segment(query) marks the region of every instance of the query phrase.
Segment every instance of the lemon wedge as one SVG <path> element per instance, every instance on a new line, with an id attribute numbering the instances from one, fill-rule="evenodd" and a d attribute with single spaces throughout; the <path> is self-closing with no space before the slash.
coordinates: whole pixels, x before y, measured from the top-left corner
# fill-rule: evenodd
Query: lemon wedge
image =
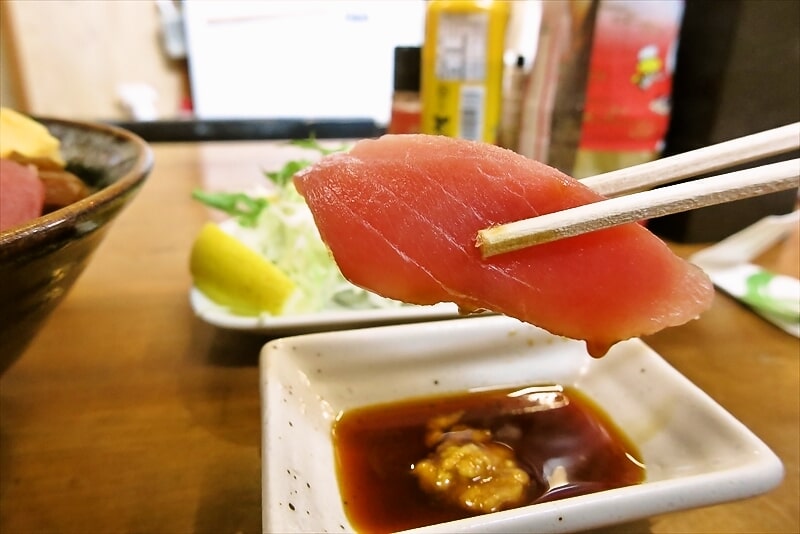
<path id="1" fill-rule="evenodd" d="M 295 284 L 276 266 L 213 223 L 206 223 L 196 238 L 190 253 L 190 271 L 193 277 L 195 286 L 213 301 L 228 308 L 233 313 L 241 315 L 257 315 L 265 311 L 278 316 L 295 288 Z"/>
<path id="2" fill-rule="evenodd" d="M 60 142 L 56 137 L 52 136 L 45 126 L 22 114 L 8 108 L 0 107 L 0 157 L 7 157 L 15 152 L 29 158 L 39 158 L 51 160 L 61 166 L 65 165 L 60 151 Z"/>

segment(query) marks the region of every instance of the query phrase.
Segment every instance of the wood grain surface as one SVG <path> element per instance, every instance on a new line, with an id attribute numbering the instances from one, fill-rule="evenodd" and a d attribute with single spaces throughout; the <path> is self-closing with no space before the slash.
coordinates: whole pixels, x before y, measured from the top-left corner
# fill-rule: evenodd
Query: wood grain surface
<path id="1" fill-rule="evenodd" d="M 261 531 L 261 471 L 258 355 L 266 337 L 220 330 L 195 318 L 188 304 L 188 252 L 200 226 L 213 215 L 189 198 L 193 188 L 236 189 L 262 180 L 261 170 L 277 168 L 285 154 L 275 143 L 155 144 L 156 168 L 139 196 L 116 223 L 80 280 L 20 361 L 0 378 L 0 532 L 5 534 L 41 532 L 250 533 Z M 648 337 L 646 342 L 765 441 L 782 458 L 787 473 L 780 487 L 754 499 L 656 517 L 610 529 L 606 532 L 772 532 L 795 533 L 800 530 L 800 343 L 724 295 L 718 295 L 712 309 L 695 322 Z M 761 263 L 798 275 L 798 235 L 760 258 Z M 687 256 L 697 246 L 675 246 L 677 253 Z"/>

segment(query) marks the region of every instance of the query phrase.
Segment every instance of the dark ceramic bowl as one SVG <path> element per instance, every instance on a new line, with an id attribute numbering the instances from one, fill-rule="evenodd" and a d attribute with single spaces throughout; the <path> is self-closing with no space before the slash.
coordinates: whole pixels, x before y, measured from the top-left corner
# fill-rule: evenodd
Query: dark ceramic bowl
<path id="1" fill-rule="evenodd" d="M 143 140 L 126 130 L 106 125 L 50 119 L 39 119 L 59 140 L 67 168 L 90 184 L 96 191 L 88 197 L 22 225 L 0 232 L 0 376 L 4 373 L 22 354 L 51 313 L 62 300 L 88 263 L 91 256 L 108 231 L 112 221 L 135 196 L 152 168 L 153 158 L 150 148 Z"/>

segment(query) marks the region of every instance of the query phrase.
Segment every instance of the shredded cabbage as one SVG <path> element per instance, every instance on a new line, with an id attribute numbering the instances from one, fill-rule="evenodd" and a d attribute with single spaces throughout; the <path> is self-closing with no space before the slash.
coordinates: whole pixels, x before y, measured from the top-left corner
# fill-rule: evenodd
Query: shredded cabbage
<path id="1" fill-rule="evenodd" d="M 236 225 L 226 225 L 225 229 L 273 263 L 296 284 L 296 290 L 284 307 L 283 314 L 288 315 L 311 313 L 328 310 L 389 308 L 403 306 L 401 302 L 387 299 L 352 284 L 344 278 L 319 234 L 310 210 L 302 197 L 296 190 L 288 172 L 266 173 L 272 182 L 272 186 L 253 193 L 217 193 L 195 192 L 194 198 L 213 208 L 222 210 L 234 216 Z M 304 160 L 300 166 L 297 161 L 288 162 L 284 168 L 293 174 L 310 163 Z M 316 148 L 322 151 L 317 145 L 304 141 L 306 148 Z M 248 211 L 245 215 L 239 208 L 245 203 Z"/>

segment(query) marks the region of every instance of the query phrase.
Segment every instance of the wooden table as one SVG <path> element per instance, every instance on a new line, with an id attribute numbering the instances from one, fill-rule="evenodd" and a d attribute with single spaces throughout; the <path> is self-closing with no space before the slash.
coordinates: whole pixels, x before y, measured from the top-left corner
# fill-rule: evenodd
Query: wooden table
<path id="1" fill-rule="evenodd" d="M 238 189 L 262 180 L 261 171 L 276 169 L 289 154 L 274 143 L 155 144 L 156 168 L 135 202 L 121 215 L 85 273 L 21 360 L 0 379 L 0 531 L 4 534 L 42 532 L 254 533 L 261 530 L 260 409 L 257 358 L 265 337 L 219 330 L 195 318 L 186 299 L 190 281 L 187 263 L 191 242 L 210 212 L 189 198 L 193 188 Z M 660 333 L 645 341 L 763 439 L 784 460 L 786 480 L 773 492 L 750 500 L 662 516 L 608 530 L 616 532 L 800 532 L 800 347 L 798 340 L 782 332 L 723 295 L 699 321 Z M 765 255 L 764 261 L 797 276 L 798 256 L 796 238 Z M 685 255 L 697 247 L 679 245 L 678 252 Z"/>

